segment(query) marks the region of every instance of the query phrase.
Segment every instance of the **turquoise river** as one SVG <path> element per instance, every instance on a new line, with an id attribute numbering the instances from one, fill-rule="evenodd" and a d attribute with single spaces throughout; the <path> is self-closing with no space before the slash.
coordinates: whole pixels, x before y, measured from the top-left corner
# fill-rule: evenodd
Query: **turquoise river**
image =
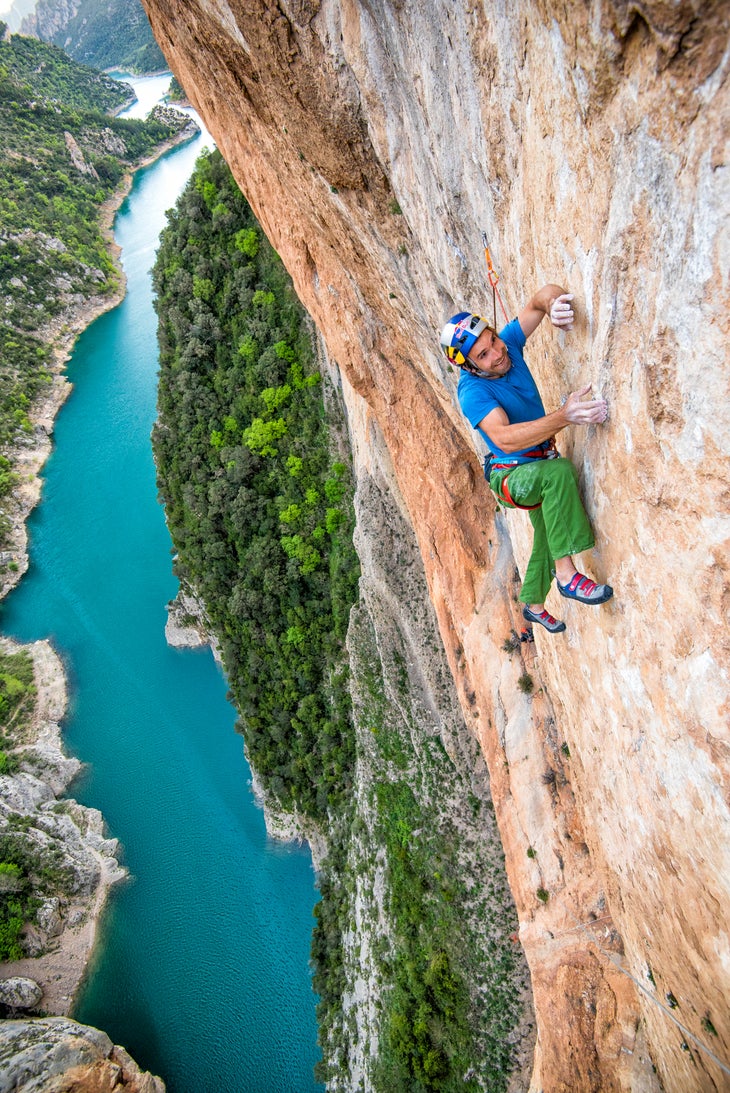
<path id="1" fill-rule="evenodd" d="M 56 421 L 54 452 L 45 466 L 43 499 L 29 522 L 31 570 L 1 607 L 0 629 L 24 642 L 49 636 L 65 662 L 70 684 L 70 708 L 64 728 L 67 749 L 87 763 L 85 776 L 71 788 L 76 798 L 103 811 L 111 835 L 120 838 L 131 879 L 113 889 L 90 969 L 73 1016 L 103 1029 L 144 1067 L 164 1078 L 169 1093 L 301 1093 L 322 1089 L 312 1077 L 318 1053 L 308 954 L 316 893 L 310 852 L 267 839 L 262 813 L 254 802 L 241 737 L 234 732 L 235 712 L 226 699 L 226 682 L 209 651 L 174 651 L 164 641 L 165 605 L 175 594 L 170 541 L 157 497 L 149 433 L 155 416 L 157 357 L 150 271 L 166 212 L 184 187 L 206 138 L 202 136 L 139 171 L 114 225 L 129 286 L 123 304 L 95 321 L 79 339 L 67 371 L 75 388 Z"/>

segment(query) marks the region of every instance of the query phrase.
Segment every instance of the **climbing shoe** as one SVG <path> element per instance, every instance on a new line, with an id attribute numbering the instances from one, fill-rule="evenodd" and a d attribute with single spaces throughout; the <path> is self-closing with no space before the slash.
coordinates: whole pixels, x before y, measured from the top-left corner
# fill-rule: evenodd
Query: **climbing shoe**
<path id="1" fill-rule="evenodd" d="M 532 612 L 526 604 L 523 608 L 523 618 L 527 621 L 533 623 L 538 623 L 552 633 L 558 633 L 566 630 L 565 623 L 556 619 L 545 610 L 539 613 Z"/>
<path id="2" fill-rule="evenodd" d="M 556 584 L 559 592 L 562 596 L 585 604 L 596 605 L 604 603 L 613 596 L 613 590 L 611 586 L 602 584 L 597 584 L 577 571 L 567 585 L 563 585 L 556 579 Z"/>

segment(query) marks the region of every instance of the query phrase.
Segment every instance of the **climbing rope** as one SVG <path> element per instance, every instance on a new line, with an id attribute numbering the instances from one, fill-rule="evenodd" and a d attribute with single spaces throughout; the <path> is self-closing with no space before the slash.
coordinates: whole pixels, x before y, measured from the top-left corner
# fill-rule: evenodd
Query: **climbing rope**
<path id="1" fill-rule="evenodd" d="M 494 328 L 497 329 L 496 302 L 498 299 L 504 316 L 505 322 L 509 321 L 508 316 L 497 286 L 499 280 L 499 276 L 495 271 L 489 249 L 486 232 L 482 230 L 482 241 L 484 249 L 488 273 L 488 279 L 492 288 L 493 296 Z"/>
<path id="2" fill-rule="evenodd" d="M 685 1037 L 685 1045 L 687 1039 L 691 1040 L 697 1048 L 707 1055 L 726 1075 L 730 1075 L 730 1067 L 721 1059 L 689 1029 L 679 1021 L 669 1008 L 661 1003 L 639 980 L 621 965 L 614 954 L 604 949 L 591 927 L 604 920 L 600 919 L 589 923 L 581 923 L 575 920 L 576 926 L 556 936 L 562 936 L 575 930 L 583 931 L 588 934 L 598 950 L 624 975 L 632 981 L 636 987 L 678 1027 Z"/>

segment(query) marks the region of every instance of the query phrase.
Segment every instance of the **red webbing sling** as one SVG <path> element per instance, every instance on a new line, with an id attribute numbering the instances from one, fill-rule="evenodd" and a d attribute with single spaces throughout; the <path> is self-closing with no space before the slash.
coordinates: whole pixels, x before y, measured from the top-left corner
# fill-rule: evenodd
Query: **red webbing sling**
<path id="1" fill-rule="evenodd" d="M 552 437 L 544 443 L 547 447 L 542 446 L 523 453 L 525 456 L 537 459 L 554 458 L 558 455 L 555 443 L 555 437 Z M 518 503 L 512 497 L 508 485 L 509 475 L 505 475 L 500 485 L 500 491 L 504 500 L 513 507 L 529 511 L 541 507 L 542 502 L 535 505 L 526 505 Z M 490 470 L 490 475 L 492 470 L 507 469 L 514 469 L 521 464 L 501 463 L 492 463 Z M 550 453 L 555 453 L 552 457 Z"/>
<path id="2" fill-rule="evenodd" d="M 517 508 L 527 510 L 533 510 L 541 507 L 542 502 L 535 505 L 526 505 L 516 502 L 512 497 L 509 490 L 507 482 L 509 475 L 506 475 L 503 479 L 500 486 L 500 490 L 505 500 L 514 507 Z"/>

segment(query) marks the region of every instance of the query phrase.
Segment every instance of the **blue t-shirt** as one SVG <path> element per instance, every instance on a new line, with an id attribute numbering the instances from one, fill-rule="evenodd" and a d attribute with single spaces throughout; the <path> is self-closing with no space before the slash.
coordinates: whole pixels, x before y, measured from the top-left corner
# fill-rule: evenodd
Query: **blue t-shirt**
<path id="1" fill-rule="evenodd" d="M 462 370 L 457 391 L 460 407 L 472 426 L 484 437 L 495 457 L 513 460 L 518 459 L 535 445 L 517 452 L 506 453 L 496 445 L 483 429 L 478 428 L 480 422 L 494 409 L 500 407 L 505 411 L 510 424 L 531 421 L 546 415 L 538 389 L 523 356 L 522 350 L 527 341 L 516 317 L 499 332 L 498 337 L 505 342 L 511 366 L 504 376 L 492 379 L 473 375 Z"/>

